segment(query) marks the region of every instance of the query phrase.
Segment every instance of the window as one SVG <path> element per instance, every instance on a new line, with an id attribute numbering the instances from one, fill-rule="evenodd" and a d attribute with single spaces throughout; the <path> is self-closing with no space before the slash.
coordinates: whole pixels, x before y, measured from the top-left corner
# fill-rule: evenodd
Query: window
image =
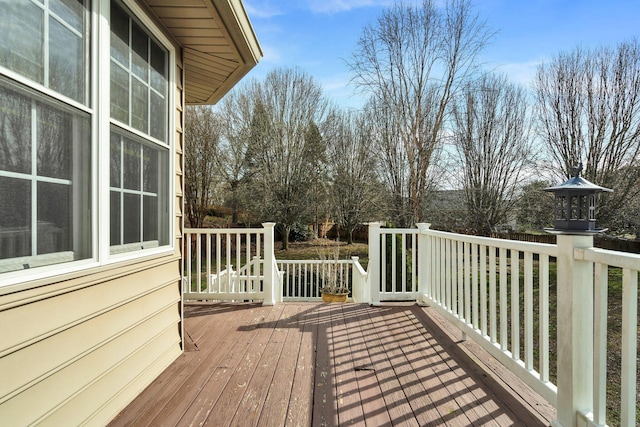
<path id="1" fill-rule="evenodd" d="M 0 66 L 19 74 L 27 80 L 22 84 L 0 76 L 0 272 L 22 269 L 91 257 L 91 141 L 90 116 L 88 110 L 70 106 L 65 97 L 84 104 L 88 102 L 89 85 L 86 77 L 89 71 L 87 30 L 89 12 L 83 1 L 51 0 L 47 2 L 10 1 L 3 8 L 3 17 L 0 21 Z M 47 96 L 32 88 L 38 85 L 44 86 L 60 96 Z"/>
<path id="2" fill-rule="evenodd" d="M 134 20 L 116 3 L 112 3 L 111 10 L 111 118 L 166 143 L 167 134 L 166 123 L 167 101 L 167 52 L 161 45 L 148 35 L 142 27 Z"/>
<path id="3" fill-rule="evenodd" d="M 168 190 L 169 149 L 166 144 L 167 134 L 167 124 L 168 52 L 138 23 L 118 3 L 111 3 L 111 45 L 110 56 L 111 92 L 110 107 L 112 123 L 110 153 L 111 162 L 110 175 L 110 231 L 111 253 L 115 253 L 168 244 L 169 237 L 168 216 L 169 207 Z"/>
<path id="4" fill-rule="evenodd" d="M 100 0 L 4 0 L 0 22 L 0 273 L 4 283 L 21 281 L 18 271 L 41 266 L 64 265 L 71 261 L 89 260 L 60 268 L 67 271 L 109 261 L 109 254 L 129 253 L 130 258 L 146 253 L 144 249 L 171 245 L 172 165 L 170 132 L 170 74 L 172 55 L 168 45 L 133 2 Z M 109 59 L 108 81 L 100 81 L 102 73 L 92 72 L 94 58 Z M 92 13 L 110 13 L 109 27 L 92 27 Z M 98 211 L 97 206 L 102 201 L 110 203 L 105 212 Z M 60 272 L 49 267 L 44 275 Z M 101 36 L 98 31 L 106 31 L 107 38 Z"/>
<path id="5" fill-rule="evenodd" d="M 88 104 L 88 39 L 86 35 L 88 28 L 87 1 L 69 0 L 31 1 L 27 0 L 10 0 L 2 3 L 3 15 L 0 21 L 0 65 L 5 67 L 33 81 L 84 104 Z"/>
<path id="6" fill-rule="evenodd" d="M 168 205 L 167 200 L 168 152 L 144 141 L 135 140 L 116 130 L 111 133 L 110 202 L 110 232 L 111 252 L 115 253 L 168 244 Z"/>

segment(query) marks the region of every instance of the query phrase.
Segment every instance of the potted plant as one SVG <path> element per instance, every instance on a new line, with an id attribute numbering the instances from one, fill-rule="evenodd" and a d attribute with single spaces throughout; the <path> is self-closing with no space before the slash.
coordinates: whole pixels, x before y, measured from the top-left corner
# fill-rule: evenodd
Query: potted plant
<path id="1" fill-rule="evenodd" d="M 348 279 L 341 270 L 341 266 L 339 262 L 339 248 L 335 247 L 330 250 L 320 251 L 320 258 L 322 262 L 321 267 L 321 277 L 322 283 L 321 294 L 323 302 L 346 302 L 350 291 L 348 287 Z"/>

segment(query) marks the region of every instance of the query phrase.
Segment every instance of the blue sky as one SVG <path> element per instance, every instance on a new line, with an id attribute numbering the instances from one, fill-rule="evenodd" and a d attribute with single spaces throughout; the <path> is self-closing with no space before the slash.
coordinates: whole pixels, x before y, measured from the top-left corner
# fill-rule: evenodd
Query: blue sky
<path id="1" fill-rule="evenodd" d="M 640 35 L 640 0 L 473 0 L 474 8 L 490 29 L 497 32 L 480 58 L 485 67 L 506 73 L 514 81 L 525 84 L 529 83 L 538 64 L 547 61 L 559 52 L 572 50 L 577 46 L 589 48 L 616 44 Z M 280 67 L 299 67 L 315 78 L 338 105 L 354 107 L 361 105 L 361 101 L 348 84 L 350 76 L 344 61 L 354 52 L 363 27 L 374 22 L 382 9 L 394 1 L 385 0 L 243 0 L 265 56 L 249 76 L 260 79 L 273 69 Z"/>

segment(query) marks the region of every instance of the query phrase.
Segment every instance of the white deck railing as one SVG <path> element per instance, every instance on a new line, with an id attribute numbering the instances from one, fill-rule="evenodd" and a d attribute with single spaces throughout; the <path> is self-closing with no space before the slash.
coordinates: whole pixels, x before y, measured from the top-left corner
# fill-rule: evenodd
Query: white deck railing
<path id="1" fill-rule="evenodd" d="M 609 281 L 607 277 L 622 273 L 622 305 L 621 350 L 620 359 L 614 363 L 621 366 L 620 401 L 618 405 L 621 426 L 636 426 L 638 422 L 636 417 L 638 396 L 636 387 L 637 383 L 637 334 L 638 278 L 640 267 L 640 255 L 592 248 L 574 250 L 574 260 L 593 263 L 595 281 L 593 321 L 593 402 L 590 411 L 582 411 L 582 416 L 588 426 L 606 425 L 607 393 L 607 370 L 609 353 L 607 347 L 608 323 Z"/>
<path id="2" fill-rule="evenodd" d="M 549 301 L 550 257 L 557 257 L 557 246 L 486 238 L 425 230 L 421 234 L 420 248 L 425 251 L 422 266 L 426 271 L 423 275 L 421 294 L 422 299 L 435 307 L 467 335 L 473 338 L 502 363 L 513 371 L 549 402 L 555 405 L 557 391 L 549 376 Z"/>
<path id="3" fill-rule="evenodd" d="M 327 269 L 332 268 L 339 279 L 351 292 L 352 298 L 363 302 L 366 283 L 366 273 L 358 261 L 358 257 L 353 257 L 349 260 L 275 260 L 273 248 L 273 224 L 265 224 L 265 228 L 231 229 L 185 229 L 185 250 L 182 298 L 188 300 L 236 301 L 261 300 L 267 304 L 285 301 L 321 301 L 321 289 L 326 283 Z M 265 264 L 265 259 L 272 260 Z"/>
<path id="4" fill-rule="evenodd" d="M 513 241 L 447 233 L 430 230 L 427 224 L 419 224 L 418 229 L 383 229 L 379 223 L 369 225 L 369 264 L 366 273 L 355 257 L 350 260 L 339 261 L 340 275 L 350 287 L 353 301 L 379 305 L 382 301 L 414 300 L 427 303 L 460 328 L 464 336 L 472 338 L 558 409 L 558 417 L 553 426 L 607 426 L 607 408 L 619 412 L 620 426 L 637 426 L 637 313 L 640 255 L 594 249 L 592 236 L 559 235 L 557 245 Z M 239 300 L 263 300 L 266 305 L 282 301 L 319 301 L 326 261 L 276 261 L 273 255 L 273 224 L 264 224 L 264 229 L 222 229 L 186 230 L 183 296 L 188 299 Z M 613 358 L 607 345 L 609 288 L 608 276 L 622 275 L 622 304 L 620 372 L 620 401 L 612 402 L 606 391 L 612 380 L 607 374 L 607 359 Z M 555 340 L 550 339 L 550 332 L 557 326 Z"/>
<path id="5" fill-rule="evenodd" d="M 607 426 L 608 415 L 619 412 L 619 426 L 638 426 L 637 409 L 637 309 L 638 299 L 637 286 L 640 267 L 640 255 L 595 249 L 592 236 L 558 235 L 556 245 L 493 239 L 433 231 L 424 223 L 411 233 L 406 230 L 382 229 L 379 223 L 369 226 L 369 286 L 371 290 L 370 303 L 377 304 L 388 299 L 407 298 L 425 302 L 459 327 L 465 337 L 472 338 L 558 409 L 558 417 L 553 426 Z M 608 323 L 608 276 L 622 276 L 622 318 L 620 326 Z M 617 358 L 615 365 L 621 366 L 619 381 L 620 397 L 607 396 L 607 385 L 612 386 L 613 379 L 607 376 L 607 362 Z M 616 327 L 621 329 L 621 355 L 615 355 L 607 345 L 607 330 Z M 417 242 L 398 244 L 391 257 L 387 255 L 390 240 L 395 242 L 413 233 L 417 234 Z M 413 293 L 413 277 L 417 273 L 418 291 Z M 391 280 L 393 292 L 388 292 L 389 270 L 393 272 Z M 406 280 L 407 285 L 403 288 L 395 285 Z M 552 329 L 556 332 L 554 340 L 549 340 Z M 410 264 L 411 275 L 404 263 Z M 557 319 L 553 325 L 550 318 Z"/>
<path id="6" fill-rule="evenodd" d="M 183 299 L 188 300 L 205 300 L 228 301 L 261 300 L 270 305 L 279 300 L 277 293 L 278 287 L 277 268 L 274 263 L 273 250 L 273 223 L 266 223 L 262 229 L 186 229 L 184 237 L 185 247 L 185 256 L 183 262 Z"/>
<path id="7" fill-rule="evenodd" d="M 363 278 L 366 274 L 360 265 L 356 256 L 349 260 L 277 260 L 277 264 L 281 277 L 282 301 L 321 301 L 321 289 L 326 283 L 326 279 L 329 275 L 333 275 L 346 287 L 350 290 L 353 296 L 355 282 L 356 287 L 362 287 L 364 283 Z M 327 269 L 332 269 L 332 273 L 328 273 Z M 358 298 L 358 291 L 356 291 L 355 298 Z"/>

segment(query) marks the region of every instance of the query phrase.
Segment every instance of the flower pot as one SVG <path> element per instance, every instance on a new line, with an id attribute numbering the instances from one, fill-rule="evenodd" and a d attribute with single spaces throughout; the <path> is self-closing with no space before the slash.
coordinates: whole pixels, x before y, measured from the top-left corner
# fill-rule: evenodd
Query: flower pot
<path id="1" fill-rule="evenodd" d="M 324 293 L 323 291 L 322 295 L 322 299 L 323 301 L 328 303 L 335 302 L 346 302 L 347 300 L 348 294 L 336 294 Z"/>

